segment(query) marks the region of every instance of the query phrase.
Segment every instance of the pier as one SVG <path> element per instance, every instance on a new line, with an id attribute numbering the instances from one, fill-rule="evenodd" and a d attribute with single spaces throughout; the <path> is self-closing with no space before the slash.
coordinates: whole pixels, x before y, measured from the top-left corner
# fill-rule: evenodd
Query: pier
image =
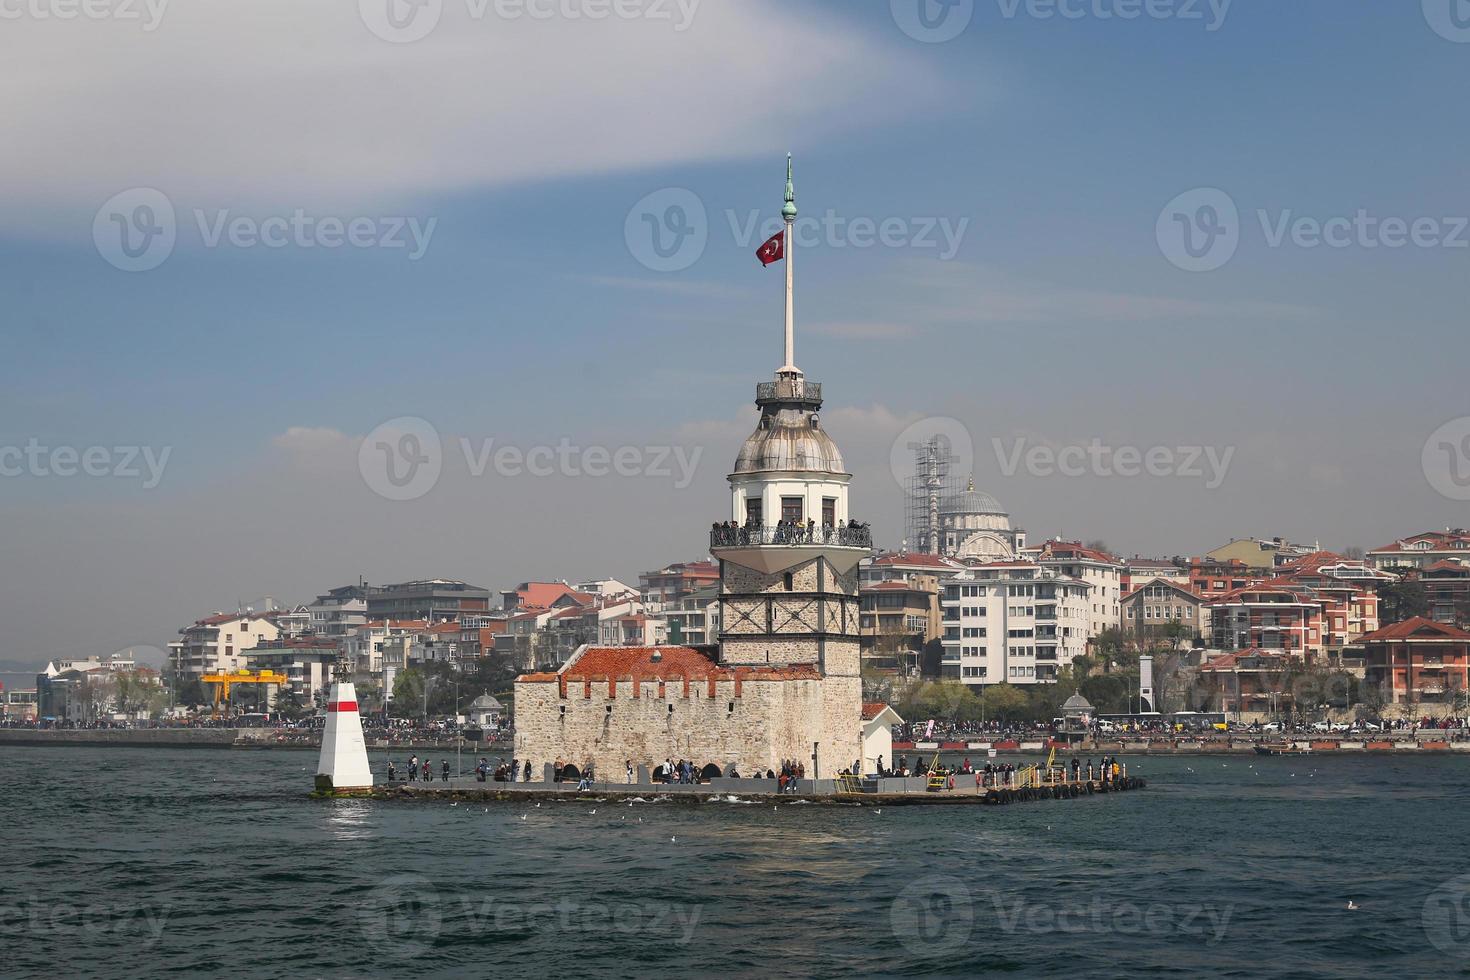
<path id="1" fill-rule="evenodd" d="M 844 776 L 824 780 L 798 779 L 783 793 L 774 778 L 715 777 L 689 784 L 653 782 L 591 782 L 579 790 L 580 783 L 546 780 L 538 782 L 498 782 L 463 776 L 440 781 L 402 781 L 375 784 L 371 791 L 360 794 L 383 800 L 448 801 L 606 800 L 612 802 L 699 802 L 728 798 L 776 805 L 799 802 L 871 806 L 934 805 L 992 805 L 1074 799 L 1144 789 L 1145 779 L 1129 775 L 1124 764 L 1116 776 L 1082 775 L 1074 779 L 1064 767 L 1029 766 L 1009 773 L 950 773 L 904 777 Z"/>

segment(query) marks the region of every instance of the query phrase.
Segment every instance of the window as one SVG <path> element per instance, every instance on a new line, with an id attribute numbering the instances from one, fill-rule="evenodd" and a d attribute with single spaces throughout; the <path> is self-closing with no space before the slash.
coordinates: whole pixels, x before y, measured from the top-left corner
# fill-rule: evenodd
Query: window
<path id="1" fill-rule="evenodd" d="M 793 591 L 794 585 L 793 573 L 787 571 L 784 575 L 784 587 L 785 591 L 789 592 Z"/>
<path id="2" fill-rule="evenodd" d="M 824 497 L 822 507 L 822 523 L 826 526 L 831 527 L 835 527 L 837 522 L 836 515 L 836 498 L 828 497 Z"/>
<path id="3" fill-rule="evenodd" d="M 782 496 L 781 501 L 781 519 L 790 522 L 804 522 L 804 502 L 802 497 L 796 496 Z"/>
<path id="4" fill-rule="evenodd" d="M 745 502 L 746 508 L 746 516 L 747 522 L 756 525 L 760 525 L 763 523 L 762 510 L 762 500 L 758 497 L 753 498 L 747 498 Z"/>

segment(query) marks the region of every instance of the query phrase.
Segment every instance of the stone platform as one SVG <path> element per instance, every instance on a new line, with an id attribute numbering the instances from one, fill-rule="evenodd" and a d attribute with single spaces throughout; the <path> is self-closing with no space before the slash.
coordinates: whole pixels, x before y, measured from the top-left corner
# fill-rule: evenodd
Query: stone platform
<path id="1" fill-rule="evenodd" d="M 748 801 L 774 804 L 804 802 L 837 805 L 887 806 L 918 805 L 993 805 L 1077 798 L 1146 788 L 1145 779 L 1125 776 L 1107 783 L 1094 779 L 1041 784 L 1029 787 L 977 787 L 972 776 L 956 776 L 956 789 L 930 791 L 924 778 L 878 779 L 877 792 L 842 792 L 835 780 L 798 780 L 794 792 L 779 793 L 774 779 L 713 779 L 700 784 L 596 783 L 579 793 L 574 783 L 496 783 L 461 777 L 446 781 L 377 783 L 369 795 L 375 799 L 404 801 L 469 801 L 590 800 L 700 803 L 716 797 L 735 797 Z"/>

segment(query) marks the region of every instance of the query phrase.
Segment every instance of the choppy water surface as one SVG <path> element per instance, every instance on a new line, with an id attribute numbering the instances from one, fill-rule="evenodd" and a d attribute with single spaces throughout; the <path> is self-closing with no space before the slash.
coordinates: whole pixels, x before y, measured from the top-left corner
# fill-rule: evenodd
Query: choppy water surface
<path id="1" fill-rule="evenodd" d="M 729 976 L 958 975 L 1417 977 L 1470 975 L 1470 759 L 1292 758 L 1132 760 L 1151 783 L 1146 792 L 1005 807 L 885 808 L 699 803 L 395 804 L 307 799 L 313 754 L 20 748 L 0 750 L 10 789 L 0 797 L 5 852 L 0 872 L 0 976 L 56 975 L 358 976 L 362 975 L 647 976 L 716 973 Z"/>

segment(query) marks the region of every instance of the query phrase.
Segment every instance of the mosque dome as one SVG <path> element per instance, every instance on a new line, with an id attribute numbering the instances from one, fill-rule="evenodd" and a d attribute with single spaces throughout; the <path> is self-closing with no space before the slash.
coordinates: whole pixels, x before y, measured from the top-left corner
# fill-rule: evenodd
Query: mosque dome
<path id="1" fill-rule="evenodd" d="M 986 515 L 1009 516 L 998 500 L 991 495 L 975 488 L 973 478 L 971 478 L 966 490 L 940 501 L 939 513 L 943 516 Z"/>

